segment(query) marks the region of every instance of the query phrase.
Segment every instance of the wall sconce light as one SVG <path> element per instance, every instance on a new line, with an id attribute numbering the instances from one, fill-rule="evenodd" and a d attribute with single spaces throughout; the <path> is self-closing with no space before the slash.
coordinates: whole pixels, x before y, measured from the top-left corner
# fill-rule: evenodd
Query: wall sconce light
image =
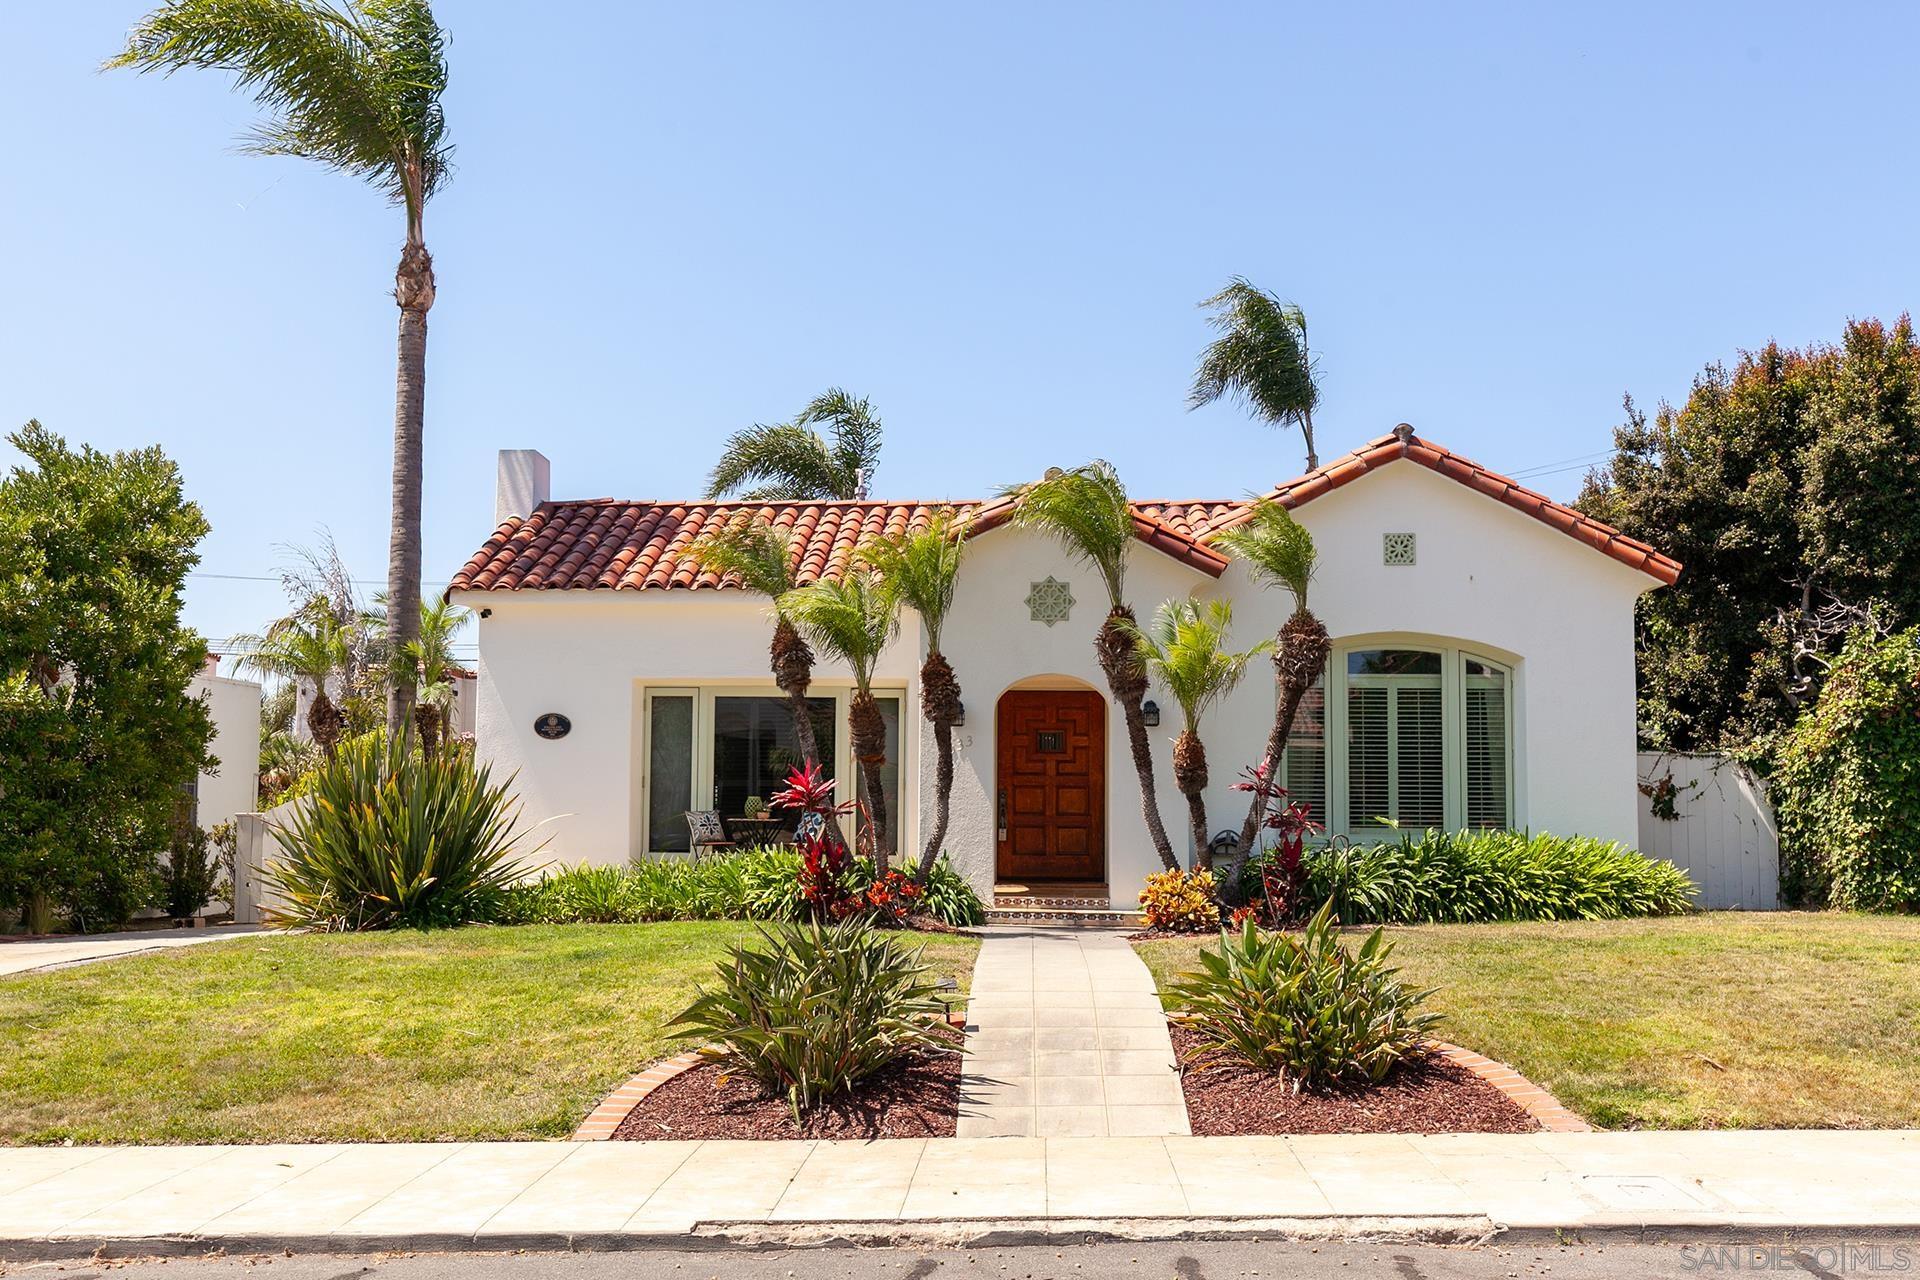
<path id="1" fill-rule="evenodd" d="M 960 704 L 953 722 L 953 727 L 961 727 L 965 725 L 966 718 L 964 704 Z"/>
<path id="2" fill-rule="evenodd" d="M 1147 727 L 1158 727 L 1160 723 L 1160 710 L 1155 702 L 1147 699 L 1141 706 L 1143 724 Z"/>

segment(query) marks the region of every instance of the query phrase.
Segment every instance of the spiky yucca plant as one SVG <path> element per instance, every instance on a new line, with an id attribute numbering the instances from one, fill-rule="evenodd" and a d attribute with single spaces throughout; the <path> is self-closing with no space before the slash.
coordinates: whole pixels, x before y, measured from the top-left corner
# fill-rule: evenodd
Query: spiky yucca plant
<path id="1" fill-rule="evenodd" d="M 936 746 L 935 815 L 914 879 L 925 884 L 942 850 L 949 821 L 954 772 L 952 731 L 962 714 L 961 686 L 941 646 L 941 632 L 955 595 L 958 571 L 965 553 L 966 527 L 949 511 L 941 511 L 923 529 L 875 541 L 863 549 L 864 558 L 920 617 L 927 637 L 927 654 L 921 669 L 921 701 L 923 714 L 933 728 Z"/>
<path id="2" fill-rule="evenodd" d="M 526 849 L 518 827 L 519 807 L 507 783 L 494 783 L 486 765 L 476 765 L 468 748 L 444 750 L 430 760 L 401 743 L 390 747 L 373 733 L 342 745 L 334 758 L 321 767 L 287 823 L 273 832 L 285 856 L 268 864 L 263 877 L 282 901 L 268 913 L 272 923 L 339 931 L 395 927 L 446 927 L 490 918 L 536 848 Z"/>
<path id="3" fill-rule="evenodd" d="M 869 566 L 863 564 L 848 570 L 838 581 L 825 579 L 786 593 L 777 606 L 819 648 L 846 663 L 854 676 L 855 690 L 849 706 L 849 733 L 875 840 L 874 855 L 881 874 L 887 869 L 894 830 L 882 786 L 881 768 L 885 761 L 885 722 L 871 688 L 877 660 L 898 633 L 899 594 Z"/>
<path id="4" fill-rule="evenodd" d="M 1265 498 L 1255 502 L 1242 522 L 1215 537 L 1215 545 L 1246 563 L 1254 581 L 1280 586 L 1291 594 L 1296 607 L 1279 631 L 1272 649 L 1276 675 L 1275 719 L 1264 753 L 1260 775 L 1263 785 L 1255 788 L 1240 835 L 1239 851 L 1250 857 L 1258 851 L 1253 847 L 1281 776 L 1281 756 L 1304 695 L 1322 675 L 1333 648 L 1324 624 L 1308 609 L 1307 592 L 1316 567 L 1317 553 L 1310 533 L 1277 502 Z"/>
<path id="5" fill-rule="evenodd" d="M 1207 759 L 1199 728 L 1204 713 L 1239 684 L 1253 658 L 1267 651 L 1271 642 L 1263 642 L 1241 653 L 1230 650 L 1226 643 L 1233 612 L 1229 601 L 1215 600 L 1203 605 L 1191 599 L 1165 601 L 1147 628 L 1133 630 L 1136 648 L 1151 677 L 1161 685 L 1181 709 L 1184 725 L 1173 746 L 1173 769 L 1176 785 L 1187 798 L 1195 870 L 1211 869 L 1211 853 L 1204 793 L 1209 781 Z"/>
<path id="6" fill-rule="evenodd" d="M 731 579 L 742 588 L 770 598 L 773 603 L 774 630 L 769 647 L 770 668 L 777 686 L 786 694 L 796 744 L 806 764 L 821 764 L 808 697 L 815 654 L 781 606 L 781 599 L 795 587 L 793 575 L 796 558 L 790 535 L 750 511 L 740 511 L 693 543 L 688 553 L 704 568 Z"/>
<path id="7" fill-rule="evenodd" d="M 1098 572 L 1109 599 L 1109 611 L 1095 639 L 1096 656 L 1112 696 L 1121 709 L 1140 788 L 1144 823 L 1156 851 L 1168 871 L 1181 868 L 1163 824 L 1154 784 L 1154 765 L 1141 706 L 1150 681 L 1136 645 L 1137 618 L 1125 597 L 1125 566 L 1134 541 L 1133 514 L 1125 488 L 1111 464 L 1097 459 L 1082 466 L 1048 475 L 1044 480 L 1001 491 L 1015 500 L 1013 522 L 1051 535 L 1074 558 Z"/>

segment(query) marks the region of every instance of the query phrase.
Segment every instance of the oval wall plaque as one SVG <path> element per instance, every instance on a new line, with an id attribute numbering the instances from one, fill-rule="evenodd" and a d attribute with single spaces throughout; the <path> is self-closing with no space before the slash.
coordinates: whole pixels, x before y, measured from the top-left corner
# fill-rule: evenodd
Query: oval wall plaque
<path id="1" fill-rule="evenodd" d="M 536 719 L 534 726 L 536 733 L 543 738 L 553 740 L 564 738 L 571 730 L 571 720 L 563 714 L 550 712 L 542 715 Z"/>

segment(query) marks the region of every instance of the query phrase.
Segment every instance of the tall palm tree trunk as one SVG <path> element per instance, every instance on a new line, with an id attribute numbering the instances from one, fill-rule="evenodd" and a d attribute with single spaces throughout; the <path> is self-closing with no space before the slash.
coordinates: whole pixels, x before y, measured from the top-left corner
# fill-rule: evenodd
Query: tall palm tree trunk
<path id="1" fill-rule="evenodd" d="M 1187 799 L 1191 837 L 1193 841 L 1193 866 L 1196 871 L 1211 869 L 1211 851 L 1204 794 L 1208 781 L 1208 768 L 1204 747 L 1197 735 L 1190 731 L 1182 731 L 1174 745 L 1174 775 L 1176 784 Z"/>
<path id="2" fill-rule="evenodd" d="M 1143 819 L 1156 851 L 1167 870 L 1180 870 L 1180 862 L 1174 854 L 1158 808 L 1151 751 L 1141 707 L 1148 685 L 1146 670 L 1134 643 L 1135 616 L 1129 606 L 1114 606 L 1096 637 L 1096 657 L 1107 679 L 1112 696 L 1122 711 L 1141 794 Z"/>
<path id="3" fill-rule="evenodd" d="M 427 317 L 435 298 L 434 268 L 415 219 L 410 220 L 409 234 L 396 272 L 395 299 L 400 309 L 392 481 L 392 498 L 388 579 L 388 637 L 392 652 L 399 653 L 418 639 L 420 619 L 421 551 L 421 506 Z M 400 662 L 388 688 L 386 727 L 389 741 L 397 742 L 410 730 L 415 691 L 411 672 Z"/>
<path id="4" fill-rule="evenodd" d="M 1273 792 L 1278 788 L 1282 755 L 1301 701 L 1325 668 L 1332 644 L 1324 625 L 1312 613 L 1303 608 L 1295 612 L 1281 628 L 1273 655 L 1278 689 L 1275 720 L 1263 758 L 1267 786 L 1256 789 L 1241 831 L 1239 850 L 1242 858 L 1252 856 Z"/>

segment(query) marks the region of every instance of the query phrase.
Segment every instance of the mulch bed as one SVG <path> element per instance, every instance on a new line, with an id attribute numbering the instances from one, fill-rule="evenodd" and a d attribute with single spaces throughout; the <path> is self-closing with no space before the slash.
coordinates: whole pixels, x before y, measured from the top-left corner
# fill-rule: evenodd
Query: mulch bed
<path id="1" fill-rule="evenodd" d="M 642 1100 L 611 1135 L 614 1140 L 696 1139 L 858 1139 L 952 1137 L 956 1135 L 961 1071 L 960 1036 L 950 1036 L 956 1052 L 919 1055 L 880 1071 L 853 1090 L 804 1115 L 797 1128 L 785 1098 L 764 1098 L 753 1083 L 739 1076 L 719 1085 L 720 1069 L 711 1063 L 696 1067 L 664 1083 Z"/>
<path id="2" fill-rule="evenodd" d="M 1376 1133 L 1535 1132 L 1539 1126 L 1523 1108 L 1463 1066 L 1436 1056 L 1403 1064 L 1377 1087 L 1295 1095 L 1279 1076 L 1242 1067 L 1183 1068 L 1182 1083 L 1193 1134 L 1205 1136 Z M 1180 1060 L 1201 1042 L 1194 1032 L 1174 1023 L 1169 1029 Z"/>

